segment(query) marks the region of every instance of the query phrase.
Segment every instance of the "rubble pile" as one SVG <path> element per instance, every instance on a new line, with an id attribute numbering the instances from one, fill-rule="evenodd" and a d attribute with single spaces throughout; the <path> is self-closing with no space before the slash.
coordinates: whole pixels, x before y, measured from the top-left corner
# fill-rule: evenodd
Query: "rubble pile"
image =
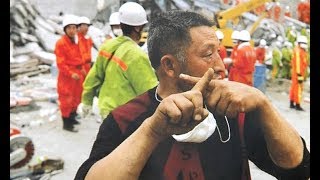
<path id="1" fill-rule="evenodd" d="M 55 59 L 55 55 L 53 54 L 55 42 L 56 42 L 63 32 L 63 31 L 59 24 L 54 21 L 49 19 L 45 19 L 33 5 L 27 0 L 15 0 L 10 2 L 10 78 L 17 78 L 18 75 L 25 76 L 33 76 L 42 73 L 49 72 L 50 68 L 50 65 L 54 63 Z"/>

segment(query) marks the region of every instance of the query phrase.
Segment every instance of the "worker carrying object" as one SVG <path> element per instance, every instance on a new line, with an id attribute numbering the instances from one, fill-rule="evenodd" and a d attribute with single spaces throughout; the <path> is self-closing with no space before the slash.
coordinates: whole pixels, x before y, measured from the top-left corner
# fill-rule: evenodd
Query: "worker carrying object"
<path id="1" fill-rule="evenodd" d="M 291 84 L 289 97 L 290 99 L 290 108 L 294 108 L 299 111 L 303 111 L 303 109 L 301 106 L 301 102 L 303 91 L 303 83 L 305 79 L 305 74 L 307 71 L 308 64 L 307 61 L 307 50 L 308 46 L 307 37 L 305 36 L 298 36 L 297 39 L 297 46 L 294 48 L 293 53 L 293 57 L 291 61 L 292 72 L 291 77 Z"/>

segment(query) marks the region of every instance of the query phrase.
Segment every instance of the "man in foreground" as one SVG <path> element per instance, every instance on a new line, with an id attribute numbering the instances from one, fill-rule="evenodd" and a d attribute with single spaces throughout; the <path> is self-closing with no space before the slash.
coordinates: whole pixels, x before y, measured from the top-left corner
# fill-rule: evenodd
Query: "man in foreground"
<path id="1" fill-rule="evenodd" d="M 112 111 L 101 125 L 89 158 L 82 164 L 77 173 L 75 179 L 199 179 L 226 179 L 231 180 L 250 179 L 247 157 L 262 170 L 280 179 L 308 179 L 310 172 L 310 155 L 303 139 L 297 132 L 276 110 L 264 94 L 257 89 L 241 83 L 222 80 L 221 75 L 224 71 L 224 66 L 218 54 L 219 42 L 212 27 L 214 25 L 202 16 L 193 12 L 172 11 L 160 15 L 151 22 L 148 39 L 148 50 L 150 59 L 159 79 L 159 85 Z"/>

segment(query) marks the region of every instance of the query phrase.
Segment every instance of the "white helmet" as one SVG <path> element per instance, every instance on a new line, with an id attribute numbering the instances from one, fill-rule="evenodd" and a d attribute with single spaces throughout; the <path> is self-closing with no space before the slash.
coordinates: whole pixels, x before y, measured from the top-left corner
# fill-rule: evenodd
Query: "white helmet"
<path id="1" fill-rule="evenodd" d="M 307 44 L 307 38 L 308 37 L 304 36 L 301 35 L 297 37 L 297 42 L 299 43 L 303 43 Z"/>
<path id="2" fill-rule="evenodd" d="M 84 16 L 80 17 L 78 19 L 78 24 L 86 24 L 91 25 L 90 20 L 90 19 Z"/>
<path id="3" fill-rule="evenodd" d="M 285 41 L 284 44 L 284 46 L 291 48 L 293 46 L 292 43 L 288 42 L 290 41 Z"/>
<path id="4" fill-rule="evenodd" d="M 125 2 L 119 9 L 119 18 L 121 23 L 126 24 L 132 26 L 140 26 L 145 24 L 148 23 L 147 18 L 146 12 L 144 8 L 139 4 L 135 2 Z"/>
<path id="5" fill-rule="evenodd" d="M 63 28 L 64 28 L 69 25 L 73 24 L 74 25 L 78 25 L 78 17 L 74 15 L 65 15 L 64 19 L 63 20 L 63 24 L 62 22 Z"/>
<path id="6" fill-rule="evenodd" d="M 276 41 L 275 45 L 279 48 L 283 47 L 282 46 L 282 42 L 278 41 Z"/>
<path id="7" fill-rule="evenodd" d="M 261 39 L 259 43 L 260 48 L 261 47 L 265 47 L 266 45 L 266 40 L 262 39 Z"/>
<path id="8" fill-rule="evenodd" d="M 278 36 L 277 39 L 279 41 L 282 43 L 284 40 L 282 36 Z"/>
<path id="9" fill-rule="evenodd" d="M 246 30 L 242 30 L 241 32 L 240 30 L 240 38 L 238 38 L 242 41 L 250 41 L 251 37 L 250 33 L 248 33 L 250 32 Z"/>
<path id="10" fill-rule="evenodd" d="M 288 11 L 291 9 L 289 8 L 291 7 L 287 6 L 284 8 Z"/>
<path id="11" fill-rule="evenodd" d="M 109 25 L 120 25 L 119 14 L 119 12 L 114 12 L 110 15 L 109 20 Z"/>
<path id="12" fill-rule="evenodd" d="M 234 40 L 239 40 L 240 36 L 240 31 L 239 31 L 236 30 L 232 32 L 231 38 Z"/>
<path id="13" fill-rule="evenodd" d="M 224 34 L 219 30 L 216 30 L 216 35 L 220 41 L 221 40 L 224 38 Z"/>

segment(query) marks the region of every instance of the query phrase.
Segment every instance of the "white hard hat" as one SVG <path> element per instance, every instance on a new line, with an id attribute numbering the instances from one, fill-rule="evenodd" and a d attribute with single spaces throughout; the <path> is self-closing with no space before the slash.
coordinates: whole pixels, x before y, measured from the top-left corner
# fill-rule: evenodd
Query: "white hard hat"
<path id="1" fill-rule="evenodd" d="M 259 43 L 260 48 L 261 47 L 265 47 L 266 45 L 266 40 L 262 39 L 261 39 Z"/>
<path id="2" fill-rule="evenodd" d="M 290 7 L 288 6 L 285 7 L 286 10 L 290 10 Z"/>
<path id="3" fill-rule="evenodd" d="M 91 25 L 90 20 L 90 19 L 84 16 L 80 17 L 78 19 L 78 24 L 86 24 Z"/>
<path id="4" fill-rule="evenodd" d="M 239 40 L 240 36 L 240 31 L 235 30 L 235 31 L 232 32 L 231 38 L 235 40 Z"/>
<path id="5" fill-rule="evenodd" d="M 224 34 L 219 30 L 216 30 L 216 34 L 219 40 L 222 40 L 224 38 Z"/>
<path id="6" fill-rule="evenodd" d="M 119 12 L 114 12 L 110 15 L 109 20 L 109 25 L 120 25 Z"/>
<path id="7" fill-rule="evenodd" d="M 135 2 L 125 2 L 119 9 L 119 18 L 121 23 L 133 26 L 140 26 L 145 24 L 148 23 L 147 18 L 146 12 L 144 8 L 139 4 Z"/>
<path id="8" fill-rule="evenodd" d="M 74 25 L 78 25 L 78 17 L 74 15 L 65 15 L 64 19 L 63 20 L 63 24 L 62 22 L 63 28 L 64 28 L 69 25 L 73 24 Z"/>
<path id="9" fill-rule="evenodd" d="M 290 41 L 285 41 L 284 44 L 284 46 L 288 47 L 292 47 L 292 43 L 288 42 Z"/>
<path id="10" fill-rule="evenodd" d="M 251 37 L 250 33 L 248 33 L 250 32 L 246 30 L 242 30 L 241 32 L 240 30 L 240 38 L 238 38 L 242 41 L 250 41 Z"/>
<path id="11" fill-rule="evenodd" d="M 282 42 L 278 41 L 276 41 L 276 46 L 279 48 L 283 47 L 282 46 Z"/>
<path id="12" fill-rule="evenodd" d="M 277 39 L 278 41 L 282 43 L 284 40 L 282 36 L 278 36 Z"/>
<path id="13" fill-rule="evenodd" d="M 307 38 L 308 37 L 304 36 L 301 35 L 297 37 L 297 42 L 299 43 L 303 43 L 307 44 Z"/>

